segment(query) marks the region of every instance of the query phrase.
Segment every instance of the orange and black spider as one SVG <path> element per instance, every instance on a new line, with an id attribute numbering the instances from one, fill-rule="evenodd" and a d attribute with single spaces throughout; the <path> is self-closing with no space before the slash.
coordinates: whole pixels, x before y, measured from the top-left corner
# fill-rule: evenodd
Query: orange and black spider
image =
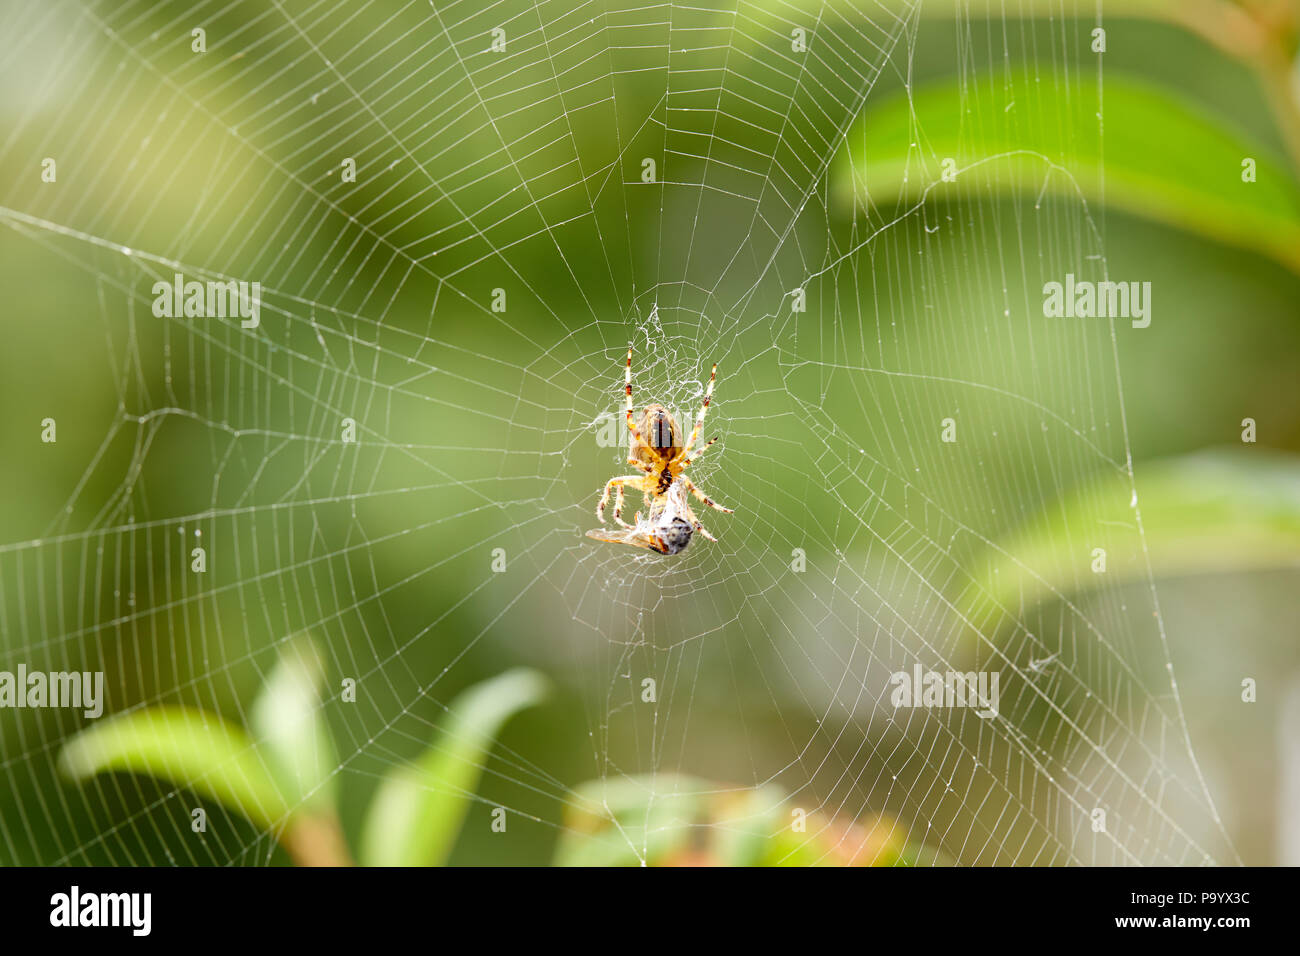
<path id="1" fill-rule="evenodd" d="M 685 493 L 689 492 L 707 506 L 726 513 L 733 513 L 733 509 L 722 507 L 706 496 L 683 472 L 701 454 L 719 439 L 713 438 L 693 454 L 712 396 L 717 370 L 715 362 L 694 428 L 684 447 L 680 426 L 664 405 L 654 403 L 645 408 L 638 423 L 633 421 L 632 380 L 632 349 L 629 345 L 625 375 L 626 419 L 630 434 L 628 463 L 641 473 L 613 478 L 606 483 L 595 513 L 602 524 L 611 493 L 615 493 L 614 520 L 623 530 L 598 529 L 586 532 L 593 539 L 627 544 L 669 554 L 675 554 L 685 549 L 696 531 L 712 542 L 717 540 L 702 525 L 691 510 Z M 634 525 L 628 525 L 622 518 L 625 485 L 631 485 L 640 489 L 649 508 L 646 520 L 637 512 Z"/>

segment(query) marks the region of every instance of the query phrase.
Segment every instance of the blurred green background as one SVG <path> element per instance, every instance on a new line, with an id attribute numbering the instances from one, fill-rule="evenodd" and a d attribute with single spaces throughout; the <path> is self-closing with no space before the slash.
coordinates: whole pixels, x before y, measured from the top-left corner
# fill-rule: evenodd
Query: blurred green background
<path id="1" fill-rule="evenodd" d="M 1106 3 L 1102 53 L 1092 7 L 1028 1 L 1005 5 L 905 4 L 530 5 L 5 3 L 0 281 L 4 304 L 0 497 L 0 668 L 104 670 L 110 725 L 67 711 L 0 710 L 0 860 L 8 863 L 613 862 L 1300 863 L 1300 836 L 1286 820 L 1300 793 L 1300 647 L 1294 594 L 1300 548 L 1300 123 L 1293 74 L 1300 18 L 1293 3 L 1204 4 Z M 601 485 L 624 470 L 601 430 L 621 410 L 622 357 L 632 342 L 637 402 L 661 401 L 690 418 L 713 360 L 720 374 L 695 481 L 737 514 L 700 513 L 713 534 L 673 562 L 584 539 Z M 915 664 L 1002 672 L 1002 715 L 987 724 L 961 712 L 893 712 L 886 678 Z M 262 282 L 262 323 L 153 317 L 151 283 L 174 274 Z M 1066 277 L 1151 282 L 1152 324 L 1043 317 L 1042 285 Z"/>

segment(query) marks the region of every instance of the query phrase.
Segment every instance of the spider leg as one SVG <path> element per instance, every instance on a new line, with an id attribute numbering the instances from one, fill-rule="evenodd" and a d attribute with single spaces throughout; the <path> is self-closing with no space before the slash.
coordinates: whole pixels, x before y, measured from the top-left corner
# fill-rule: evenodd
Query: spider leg
<path id="1" fill-rule="evenodd" d="M 680 475 L 679 479 L 690 492 L 705 505 L 725 513 L 734 513 L 734 509 L 727 508 L 720 505 L 710 499 L 684 475 Z"/>
<path id="2" fill-rule="evenodd" d="M 632 347 L 630 343 L 628 350 L 625 377 L 626 407 L 626 423 L 635 442 L 641 442 L 640 430 L 633 419 L 632 378 L 631 364 L 632 360 Z"/>
<path id="3" fill-rule="evenodd" d="M 699 413 L 694 427 L 687 443 L 682 452 L 683 456 L 689 456 L 691 449 L 698 438 L 710 403 L 716 378 L 717 364 L 714 362 L 710 379 L 708 383 Z M 629 406 L 629 417 L 630 415 L 630 404 Z"/>
<path id="4" fill-rule="evenodd" d="M 694 520 L 694 530 L 700 533 L 706 539 L 716 543 L 718 539 L 711 534 L 698 520 Z"/>
<path id="5" fill-rule="evenodd" d="M 694 531 L 700 533 L 702 537 L 715 543 L 717 542 L 717 538 L 712 535 L 702 524 L 688 505 L 685 509 L 685 518 L 689 521 L 692 526 Z"/>
<path id="6" fill-rule="evenodd" d="M 704 451 L 718 441 L 718 437 L 714 437 L 692 455 L 679 461 L 678 464 L 681 469 L 685 469 L 702 455 Z"/>
<path id="7" fill-rule="evenodd" d="M 617 520 L 621 510 L 623 498 L 623 485 L 627 483 L 639 484 L 643 479 L 638 474 L 611 478 L 605 486 L 596 510 L 596 516 L 603 524 L 605 508 L 608 504 L 612 490 L 617 488 L 617 497 L 615 515 Z"/>
<path id="8" fill-rule="evenodd" d="M 617 490 L 613 515 L 614 521 L 623 528 L 631 527 L 622 518 L 622 511 L 625 502 L 624 491 L 625 493 L 624 485 L 620 484 Z"/>

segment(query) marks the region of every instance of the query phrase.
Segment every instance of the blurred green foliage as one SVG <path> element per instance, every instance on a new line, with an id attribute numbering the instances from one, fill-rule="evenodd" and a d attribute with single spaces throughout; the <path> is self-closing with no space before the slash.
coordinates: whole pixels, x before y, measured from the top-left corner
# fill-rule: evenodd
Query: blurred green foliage
<path id="1" fill-rule="evenodd" d="M 548 684 L 539 674 L 519 668 L 468 689 L 450 705 L 446 723 L 424 755 L 414 764 L 397 768 L 387 776 L 373 798 L 362 837 L 361 862 L 367 865 L 409 866 L 434 865 L 446 862 L 474 792 L 486 755 L 502 725 L 515 713 L 543 701 Z"/>
<path id="2" fill-rule="evenodd" d="M 198 74 L 184 43 L 167 45 L 176 11 L 141 16 L 74 87 L 51 83 L 49 113 L 9 114 L 16 147 L 0 157 L 12 182 L 26 182 L 35 159 L 106 115 L 86 92 L 110 88 L 120 61 L 142 70 L 140 54 L 203 105 L 156 142 L 153 173 L 134 184 L 131 155 L 115 148 L 73 154 L 60 166 L 64 182 L 93 184 L 58 210 L 73 227 L 200 263 L 221 249 L 221 238 L 250 230 L 245 247 L 295 261 L 284 285 L 310 315 L 249 342 L 206 328 L 184 336 L 142 319 L 141 267 L 120 252 L 7 219 L 0 284 L 7 292 L 0 442 L 14 461 L 29 461 L 36 421 L 59 418 L 60 440 L 33 465 L 0 474 L 6 653 L 113 670 L 111 717 L 79 733 L 63 717 L 26 713 L 0 726 L 12 786 L 0 793 L 0 818 L 23 821 L 28 843 L 0 844 L 5 861 L 122 861 L 93 837 L 109 829 L 142 860 L 174 855 L 189 835 L 184 813 L 172 829 L 117 826 L 186 791 L 221 802 L 247 821 L 224 821 L 244 848 L 268 832 L 290 849 L 275 860 L 338 862 L 348 833 L 364 862 L 861 862 L 943 859 L 899 841 L 913 813 L 943 828 L 945 809 L 894 802 L 895 789 L 828 768 L 818 805 L 873 808 L 858 824 L 812 815 L 805 835 L 790 830 L 787 790 L 741 785 L 843 716 L 755 632 L 812 646 L 829 608 L 796 605 L 777 624 L 734 582 L 681 600 L 683 614 L 717 614 L 692 719 L 708 729 L 673 759 L 696 776 L 638 773 L 647 745 L 605 727 L 609 702 L 563 641 L 578 614 L 570 604 L 530 591 L 530 525 L 552 553 L 589 520 L 606 459 L 574 441 L 597 410 L 618 407 L 618 344 L 646 312 L 626 291 L 648 274 L 682 280 L 663 296 L 666 339 L 688 355 L 678 366 L 646 368 L 649 394 L 678 383 L 709 351 L 724 351 L 716 420 L 730 427 L 725 489 L 761 530 L 796 523 L 846 560 L 873 557 L 843 513 L 870 515 L 886 537 L 916 490 L 971 508 L 961 515 L 988 540 L 956 542 L 997 603 L 1050 603 L 1052 592 L 1085 598 L 1092 581 L 1078 528 L 1132 525 L 1127 471 L 1068 474 L 1036 443 L 1039 412 L 972 395 L 954 383 L 1025 384 L 1107 452 L 1124 445 L 1132 464 L 1154 574 L 1249 579 L 1254 615 L 1230 632 L 1188 624 L 1174 650 L 1199 728 L 1225 721 L 1199 662 L 1224 644 L 1256 647 L 1258 672 L 1283 674 L 1298 665 L 1293 616 L 1296 454 L 1300 451 L 1296 172 L 1251 67 L 1180 28 L 1113 19 L 1102 86 L 1084 46 L 1062 48 L 1060 22 L 925 21 L 895 66 L 876 77 L 837 154 L 825 217 L 794 223 L 774 274 L 801 279 L 928 192 L 920 215 L 883 231 L 797 325 L 752 320 L 721 341 L 691 341 L 730 290 L 715 280 L 750 210 L 710 206 L 708 241 L 685 242 L 701 216 L 664 207 L 619 161 L 664 149 L 659 104 L 669 86 L 662 49 L 629 47 L 590 68 L 609 81 L 618 116 L 574 111 L 573 156 L 555 156 L 526 134 L 551 137 L 575 101 L 540 104 L 525 90 L 555 79 L 549 63 L 503 74 L 489 99 L 500 127 L 470 115 L 425 157 L 433 181 L 467 208 L 492 210 L 467 224 L 426 180 L 373 176 L 313 220 L 281 234 L 263 224 L 299 221 L 340 151 L 363 154 L 377 138 L 371 120 L 337 89 L 321 90 L 314 65 L 222 50 Z M 1124 340 L 1113 362 L 1124 391 L 1089 370 L 1111 366 L 1007 325 L 1002 352 L 978 344 L 997 337 L 970 303 L 995 303 L 982 281 L 1006 262 L 1060 261 L 1060 236 L 1104 231 L 1105 253 L 1161 290 L 1160 319 Z M 767 196 L 784 173 L 826 158 L 843 118 L 815 108 L 830 69 L 766 86 L 763 46 L 754 40 L 788 33 L 785 6 L 763 5 L 734 33 L 727 66 L 747 95 L 727 100 L 732 138 L 763 135 L 778 116 L 811 117 L 784 132 L 760 184 L 680 156 L 670 178 L 710 177 L 711 196 Z M 913 475 L 914 463 L 892 452 L 918 420 L 966 402 L 1016 423 L 998 432 L 967 435 L 950 471 Z M 1269 790 L 1237 762 L 1259 756 L 1232 744 L 1217 748 L 1248 859 L 1272 860 Z M 316 398 L 344 400 L 385 414 L 388 445 L 339 451 L 328 443 L 337 425 Z M 355 226 L 382 208 L 386 237 L 416 257 L 450 246 L 439 265 L 457 291 L 416 269 L 398 295 L 387 252 Z M 505 280 L 478 260 L 477 230 L 512 252 L 507 319 L 486 315 L 471 294 Z M 155 89 L 143 82 L 120 94 L 116 142 L 139 142 L 156 133 Z M 68 792 L 45 751 L 62 752 L 61 769 L 79 782 L 104 773 L 148 776 L 131 787 L 84 785 L 68 826 L 33 811 Z M 255 156 L 202 139 L 205 116 L 249 133 L 251 117 L 284 113 Z M 320 704 L 324 675 L 383 669 L 353 715 Z M 561 232 L 566 262 L 529 240 L 621 189 L 621 204 L 595 214 L 604 232 Z M 564 782 L 567 819 L 555 838 L 556 796 L 531 792 L 492 741 Z M 203 591 L 172 571 L 197 529 L 221 558 Z M 866 50 L 852 4 L 795 4 L 827 11 L 823 32 Z M 486 578 L 465 542 L 510 543 L 514 577 Z M 278 36 L 263 20 L 248 24 L 233 7 L 212 20 L 252 50 Z M 354 74 L 357 89 L 385 89 L 406 50 L 377 55 Z M 819 481 L 846 475 L 881 483 L 843 508 Z M 1144 564 L 1131 549 L 1111 556 L 1121 587 L 1142 586 Z M 1200 452 L 1235 440 L 1244 415 L 1259 419 L 1259 442 L 1230 454 Z M 316 151 L 307 98 L 337 125 L 328 150 Z M 511 846 L 493 840 L 487 813 L 517 807 Z M 941 184 L 938 161 L 950 155 L 980 185 Z M 911 477 L 912 487 L 866 467 L 867 451 Z M 315 646 L 281 643 L 308 623 L 323 621 Z M 556 689 L 528 720 L 506 722 L 540 699 L 542 670 Z M 446 711 L 425 695 L 429 674 L 445 674 Z M 882 368 L 932 376 L 917 383 L 870 377 Z M 1041 200 L 1056 213 L 1037 235 L 1029 212 Z M 117 530 L 54 545 L 58 534 L 88 527 Z M 1265 707 L 1241 733 L 1268 742 Z M 426 134 L 417 115 L 399 129 L 404 143 Z M 1258 182 L 1241 182 L 1240 159 L 1258 160 Z M 292 515 L 295 500 L 318 501 L 307 520 Z M 1043 50 L 1043 66 L 1002 55 Z M 673 253 L 693 249 L 690 268 L 674 269 Z M 1071 40 L 1086 39 L 1088 23 L 1068 21 Z M 600 781 L 587 734 L 599 731 Z"/>
<path id="3" fill-rule="evenodd" d="M 974 574 L 982 589 L 962 615 L 966 620 L 983 620 L 986 604 L 1013 606 L 1087 592 L 1102 579 L 1093 569 L 1096 547 L 1105 551 L 1105 568 L 1109 578 L 1141 583 L 1152 573 L 1158 578 L 1198 575 L 1224 575 L 1300 567 L 1300 456 L 1227 448 L 1143 464 L 1135 492 L 1127 475 L 1117 474 L 1098 476 L 1040 513 L 1028 516 L 1021 527 L 991 548 L 985 566 Z M 1142 551 L 1114 547 L 1104 528 L 1119 529 L 1114 541 L 1126 541 L 1140 519 L 1148 546 Z"/>
<path id="4" fill-rule="evenodd" d="M 885 817 L 847 823 L 796 806 L 779 788 L 771 785 L 742 789 L 721 789 L 705 780 L 672 774 L 592 781 L 576 789 L 554 863 L 567 866 L 709 866 L 930 865 L 943 861 L 932 849 L 906 843 L 900 824 Z"/>
<path id="5" fill-rule="evenodd" d="M 1125 212 L 1266 254 L 1292 270 L 1300 272 L 1300 187 L 1288 162 L 1269 147 L 1238 130 L 1233 118 L 1217 114 L 1177 93 L 1120 71 L 1107 70 L 1103 81 L 1093 72 L 1052 72 L 1026 64 L 1010 64 L 1010 79 L 993 92 L 964 85 L 952 78 L 882 99 L 865 112 L 846 140 L 867 145 L 861 151 L 841 151 L 834 177 L 844 201 L 943 199 L 932 192 L 944 183 L 933 159 L 952 157 L 958 172 L 987 163 L 993 167 L 990 183 L 1007 193 L 1056 194 Z M 1245 160 L 1252 162 L 1250 182 L 1243 179 Z M 1103 139 L 1086 134 L 1091 128 L 1103 128 Z M 1104 122 L 1097 110 L 1104 103 Z"/>
<path id="6" fill-rule="evenodd" d="M 337 765 L 330 733 L 321 718 L 321 665 L 313 643 L 300 637 L 285 647 L 280 662 L 252 707 L 258 740 L 213 714 L 176 708 L 148 708 L 115 717 L 78 733 L 63 747 L 59 765 L 70 779 L 83 782 L 101 773 L 118 772 L 148 775 L 223 803 L 267 831 L 277 833 L 295 861 L 313 865 L 344 865 L 351 860 L 339 828 L 333 780 Z M 503 723 L 515 713 L 542 700 L 548 687 L 543 677 L 520 668 L 468 689 L 450 705 L 446 721 L 417 763 L 396 766 L 382 782 L 371 803 L 361 841 L 361 863 L 376 866 L 422 866 L 443 864 L 459 831 L 487 753 Z"/>

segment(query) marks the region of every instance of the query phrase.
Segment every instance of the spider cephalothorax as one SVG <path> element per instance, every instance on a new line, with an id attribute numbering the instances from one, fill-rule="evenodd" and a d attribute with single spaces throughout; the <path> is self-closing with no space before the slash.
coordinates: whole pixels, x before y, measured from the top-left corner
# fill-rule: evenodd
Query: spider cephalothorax
<path id="1" fill-rule="evenodd" d="M 641 473 L 613 478 L 605 486 L 596 510 L 601 523 L 612 492 L 615 496 L 614 520 L 624 531 L 595 530 L 587 532 L 589 537 L 637 546 L 672 555 L 686 548 L 694 532 L 698 531 L 707 539 L 716 541 L 694 515 L 684 494 L 688 491 L 707 506 L 728 513 L 733 513 L 710 499 L 682 473 L 706 449 L 717 441 L 716 436 L 692 454 L 711 400 L 717 369 L 714 365 L 694 428 L 683 446 L 681 428 L 670 412 L 658 402 L 647 406 L 638 421 L 634 421 L 631 363 L 633 350 L 629 346 L 625 376 L 626 420 L 630 436 L 628 462 Z M 649 511 L 646 519 L 638 512 L 633 526 L 622 520 L 625 484 L 641 489 Z"/>

